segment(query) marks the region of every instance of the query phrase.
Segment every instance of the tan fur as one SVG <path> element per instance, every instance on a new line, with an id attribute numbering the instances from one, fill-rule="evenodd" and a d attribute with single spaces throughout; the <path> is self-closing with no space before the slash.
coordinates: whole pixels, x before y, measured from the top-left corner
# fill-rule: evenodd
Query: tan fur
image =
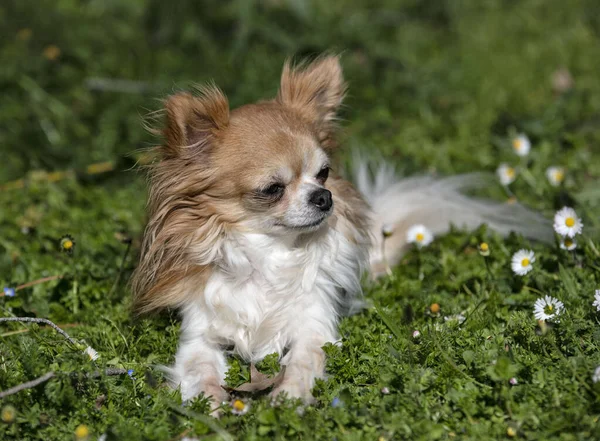
<path id="1" fill-rule="evenodd" d="M 294 70 L 288 61 L 284 67 L 279 94 L 275 99 L 241 107 L 230 112 L 226 97 L 214 86 L 201 89 L 198 96 L 180 92 L 165 101 L 166 124 L 163 134 L 165 144 L 156 150 L 157 160 L 149 172 L 149 219 L 143 242 L 140 263 L 132 278 L 135 307 L 141 313 L 168 307 L 178 307 L 186 303 L 190 292 L 201 295 L 203 287 L 212 271 L 211 261 L 221 242 L 232 231 L 243 228 L 244 222 L 265 212 L 275 216 L 286 207 L 286 200 L 271 209 L 254 196 L 256 189 L 267 184 L 272 175 L 283 166 L 291 167 L 296 177 L 299 173 L 305 150 L 316 144 L 328 149 L 334 145 L 336 111 L 342 100 L 345 88 L 338 57 L 328 56 Z M 350 184 L 332 177 L 326 186 L 333 193 L 336 228 L 353 241 L 367 234 L 367 206 Z M 294 192 L 295 178 L 286 184 Z"/>

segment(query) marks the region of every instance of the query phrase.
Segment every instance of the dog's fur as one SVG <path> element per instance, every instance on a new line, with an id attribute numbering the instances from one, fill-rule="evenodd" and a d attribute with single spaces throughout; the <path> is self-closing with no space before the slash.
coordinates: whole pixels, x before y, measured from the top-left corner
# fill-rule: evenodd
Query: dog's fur
<path id="1" fill-rule="evenodd" d="M 324 375 L 325 359 L 322 345 L 337 340 L 337 322 L 361 293 L 360 281 L 364 268 L 378 274 L 382 269 L 382 224 L 392 226 L 394 233 L 384 246 L 388 261 L 396 262 L 406 246 L 406 230 L 415 223 L 423 223 L 438 234 L 446 232 L 451 222 L 471 228 L 485 222 L 504 234 L 513 228 L 532 237 L 542 237 L 541 218 L 517 205 L 510 206 L 473 200 L 461 195 L 459 190 L 477 183 L 476 176 L 456 177 L 441 181 L 423 178 L 397 182 L 388 168 L 381 168 L 374 183 L 369 179 L 365 163 L 358 163 L 356 180 L 362 192 L 374 208 L 372 212 L 360 193 L 338 176 L 328 176 L 330 150 L 335 149 L 336 115 L 346 89 L 338 57 L 326 56 L 295 68 L 288 62 L 284 67 L 278 97 L 230 111 L 227 99 L 217 87 L 204 87 L 197 96 L 182 92 L 167 99 L 165 141 L 150 174 L 149 218 L 140 263 L 132 279 L 135 304 L 142 313 L 164 308 L 179 308 L 183 317 L 180 346 L 171 373 L 185 401 L 204 392 L 217 405 L 227 396 L 222 387 L 227 366 L 223 346 L 229 346 L 246 360 L 256 361 L 268 354 L 278 352 L 287 368 L 284 380 L 271 394 L 283 392 L 310 402 L 314 380 Z M 334 203 L 330 208 L 327 198 L 329 191 Z"/>

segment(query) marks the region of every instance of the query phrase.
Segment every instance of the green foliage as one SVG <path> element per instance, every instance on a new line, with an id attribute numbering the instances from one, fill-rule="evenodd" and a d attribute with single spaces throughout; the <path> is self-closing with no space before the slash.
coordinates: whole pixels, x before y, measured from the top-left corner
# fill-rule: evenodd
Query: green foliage
<path id="1" fill-rule="evenodd" d="M 395 0 L 357 1 L 250 0 L 189 2 L 40 0 L 35 2 L 9 0 L 0 4 L 0 87 L 3 95 L 0 105 L 0 183 L 19 178 L 34 170 L 82 170 L 90 163 L 116 160 L 118 171 L 94 178 L 80 174 L 55 183 L 30 178 L 25 188 L 0 191 L 0 283 L 12 287 L 55 274 L 64 277 L 18 290 L 15 297 L 0 297 L 2 315 L 49 317 L 102 354 L 94 363 L 51 329 L 28 324 L 3 325 L 0 334 L 0 391 L 55 370 L 57 378 L 1 400 L 0 406 L 14 406 L 15 421 L 0 424 L 1 440 L 71 440 L 79 423 L 89 426 L 93 439 L 106 432 L 108 440 L 175 440 L 183 433 L 203 439 L 405 439 L 409 440 L 506 439 L 512 429 L 517 439 L 600 439 L 600 386 L 591 377 L 600 360 L 599 315 L 592 306 L 594 289 L 600 289 L 599 197 L 600 89 L 596 66 L 600 55 L 600 15 L 595 1 Z M 132 316 L 126 282 L 135 265 L 144 221 L 144 178 L 132 170 L 134 152 L 157 142 L 144 131 L 141 117 L 160 107 L 158 97 L 212 78 L 226 91 L 233 106 L 274 95 L 282 62 L 288 55 L 312 55 L 328 50 L 341 51 L 350 91 L 344 110 L 344 145 L 380 152 L 404 173 L 494 171 L 500 162 L 519 163 L 510 148 L 510 135 L 523 131 L 533 140 L 525 171 L 510 188 L 519 199 L 549 216 L 564 204 L 574 205 L 585 220 L 584 235 L 575 254 L 553 246 L 530 244 L 515 235 L 504 240 L 482 228 L 469 235 L 457 229 L 420 252 L 409 252 L 390 278 L 365 283 L 366 298 L 374 306 L 341 322 L 341 345 L 327 345 L 329 378 L 315 386 L 316 405 L 307 407 L 289 400 L 274 408 L 267 397 L 256 398 L 245 416 L 224 415 L 219 421 L 207 417 L 207 401 L 202 397 L 182 408 L 179 393 L 166 387 L 159 366 L 173 362 L 179 327 L 175 314 L 142 319 Z M 566 311 L 559 324 L 540 328 L 533 317 L 533 302 L 544 293 L 564 301 Z M 510 271 L 511 253 L 532 245 L 537 257 L 534 273 L 520 279 Z M 233 387 L 249 380 L 249 365 L 232 358 L 227 381 Z M 564 92 L 553 91 L 551 76 L 563 66 L 573 75 L 574 87 Z M 549 186 L 543 172 L 552 164 L 568 169 L 563 187 Z M 85 377 L 109 367 L 133 368 L 133 375 Z M 68 233 L 77 241 L 72 255 L 60 251 L 60 239 Z M 272 375 L 279 369 L 274 354 L 257 366 Z M 491 246 L 487 261 L 477 253 L 477 245 L 484 240 Z M 432 302 L 442 306 L 438 317 L 428 312 Z M 488 196 L 505 198 L 500 189 L 490 189 Z M 444 318 L 463 314 L 465 321 Z M 126 237 L 134 238 L 128 254 Z"/>

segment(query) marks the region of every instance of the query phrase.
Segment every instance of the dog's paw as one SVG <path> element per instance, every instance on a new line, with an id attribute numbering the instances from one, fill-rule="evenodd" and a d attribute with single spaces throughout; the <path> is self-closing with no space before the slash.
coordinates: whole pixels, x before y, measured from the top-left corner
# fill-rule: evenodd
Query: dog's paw
<path id="1" fill-rule="evenodd" d="M 291 399 L 300 399 L 307 405 L 314 404 L 315 399 L 311 392 L 311 386 L 308 382 L 301 380 L 288 380 L 286 379 L 269 394 L 274 405 L 280 400 L 282 396 L 286 396 Z"/>
<path id="2" fill-rule="evenodd" d="M 208 397 L 210 408 L 210 414 L 215 417 L 220 417 L 221 413 L 220 409 L 223 403 L 229 400 L 229 394 L 217 383 L 206 383 L 202 384 L 196 383 L 192 385 L 182 385 L 181 389 L 182 401 L 186 403 L 203 393 L 205 397 Z"/>

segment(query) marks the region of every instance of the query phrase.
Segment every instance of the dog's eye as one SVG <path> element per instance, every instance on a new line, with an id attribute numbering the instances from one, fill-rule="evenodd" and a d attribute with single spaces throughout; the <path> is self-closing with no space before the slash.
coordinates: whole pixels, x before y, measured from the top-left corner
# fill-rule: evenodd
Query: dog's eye
<path id="1" fill-rule="evenodd" d="M 328 179 L 330 167 L 328 166 L 326 166 L 317 174 L 316 178 L 322 185 Z"/>
<path id="2" fill-rule="evenodd" d="M 275 183 L 261 190 L 261 194 L 271 197 L 276 197 L 281 195 L 285 189 L 284 185 L 279 183 Z"/>

